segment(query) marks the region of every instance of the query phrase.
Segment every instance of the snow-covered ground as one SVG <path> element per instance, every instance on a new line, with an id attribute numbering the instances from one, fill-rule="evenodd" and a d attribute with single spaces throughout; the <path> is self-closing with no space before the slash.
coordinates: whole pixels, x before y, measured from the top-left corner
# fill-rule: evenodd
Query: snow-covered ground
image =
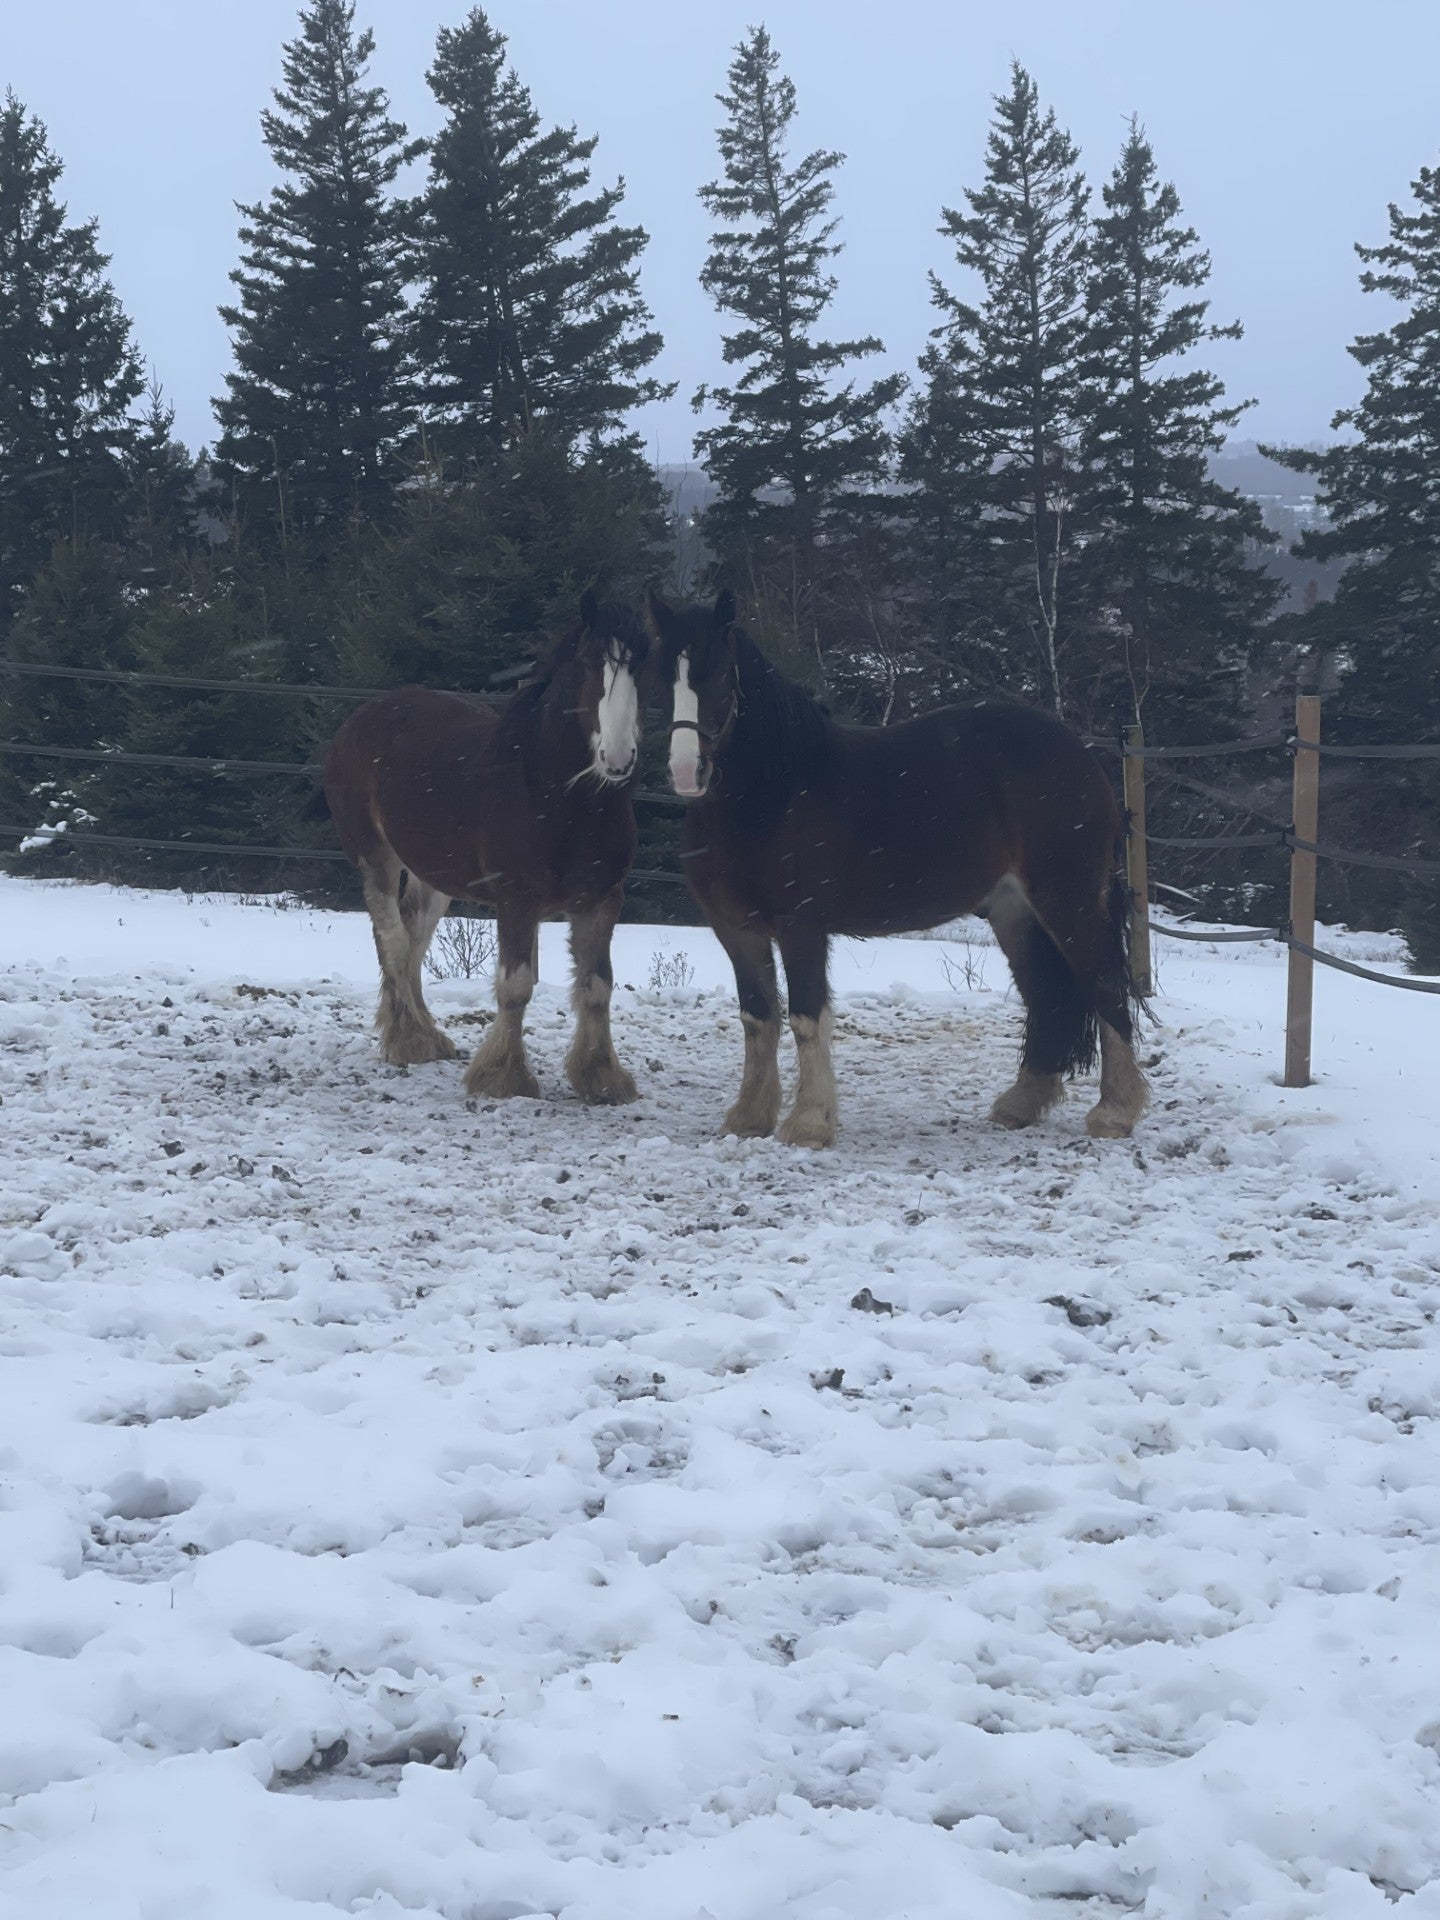
<path id="1" fill-rule="evenodd" d="M 740 1035 L 721 955 L 707 933 L 621 929 L 615 1031 L 643 1098 L 620 1112 L 580 1108 L 560 1073 L 568 1026 L 560 929 L 547 929 L 531 1043 L 545 1098 L 466 1108 L 457 1067 L 384 1068 L 370 1032 L 374 960 L 359 917 L 0 880 L 0 1907 L 5 1920 L 287 1920 L 432 1914 L 465 1920 L 999 1920 L 1052 1914 L 1226 1920 L 1440 1916 L 1440 1003 L 1326 973 L 1317 980 L 1316 1086 L 1279 1089 L 1284 970 L 1273 950 L 1161 946 L 1153 1111 L 1129 1144 L 1083 1136 L 1084 1090 L 1030 1135 L 996 1133 L 982 1116 L 1013 1067 L 1018 1013 L 998 954 L 952 941 L 844 946 L 837 957 L 842 1140 L 826 1155 L 716 1138 L 739 1073 Z M 432 992 L 456 1039 L 473 1041 L 488 992 L 481 981 Z M 655 951 L 690 956 L 690 986 L 648 986 Z"/>

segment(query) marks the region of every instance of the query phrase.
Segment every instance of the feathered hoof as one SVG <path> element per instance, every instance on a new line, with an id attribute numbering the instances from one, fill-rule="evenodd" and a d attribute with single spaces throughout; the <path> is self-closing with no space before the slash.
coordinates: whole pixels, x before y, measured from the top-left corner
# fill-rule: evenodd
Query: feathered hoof
<path id="1" fill-rule="evenodd" d="M 1102 1139 L 1121 1139 L 1131 1137 L 1135 1123 L 1135 1117 L 1118 1108 L 1101 1101 L 1086 1115 L 1085 1130 L 1090 1137 Z"/>
<path id="2" fill-rule="evenodd" d="M 539 1099 L 540 1095 L 539 1083 L 523 1056 L 513 1056 L 494 1061 L 475 1058 L 466 1072 L 465 1087 L 468 1097 L 488 1099 L 523 1098 Z"/>
<path id="3" fill-rule="evenodd" d="M 387 1063 L 397 1066 L 409 1066 L 451 1060 L 457 1057 L 457 1048 L 448 1036 L 439 1029 L 409 1028 L 381 1040 L 381 1056 Z"/>
<path id="4" fill-rule="evenodd" d="M 600 1054 L 581 1061 L 566 1061 L 567 1077 L 578 1098 L 586 1105 L 614 1105 L 627 1104 L 639 1098 L 635 1080 L 613 1055 L 607 1057 Z"/>
<path id="5" fill-rule="evenodd" d="M 1017 1130 L 1036 1124 L 1063 1095 L 1063 1084 L 1059 1075 L 1042 1075 L 1023 1068 L 1014 1085 L 996 1099 L 990 1110 L 989 1118 L 992 1123 L 1008 1130 Z"/>
<path id="6" fill-rule="evenodd" d="M 836 1137 L 837 1125 L 834 1115 L 821 1111 L 797 1109 L 788 1115 L 779 1128 L 777 1137 L 785 1145 L 816 1149 L 832 1146 Z"/>

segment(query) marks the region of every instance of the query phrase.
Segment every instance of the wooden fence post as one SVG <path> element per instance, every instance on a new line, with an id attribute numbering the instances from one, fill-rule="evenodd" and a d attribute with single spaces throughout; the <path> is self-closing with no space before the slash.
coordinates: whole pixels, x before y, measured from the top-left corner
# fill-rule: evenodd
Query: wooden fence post
<path id="1" fill-rule="evenodd" d="M 1315 844 L 1318 839 L 1321 695 L 1302 691 L 1296 701 L 1296 744 L 1293 775 L 1292 826 L 1293 837 Z M 1288 965 L 1285 1066 L 1283 1086 L 1302 1087 L 1311 1084 L 1311 1062 L 1314 964 L 1310 957 L 1290 947 Z M 1315 937 L 1316 855 L 1291 847 L 1290 937 L 1313 947 Z"/>
<path id="2" fill-rule="evenodd" d="M 1125 755 L 1122 765 L 1124 803 L 1127 815 L 1126 868 L 1130 897 L 1130 959 L 1132 976 L 1137 992 L 1148 997 L 1152 990 L 1151 938 L 1149 917 L 1143 728 L 1137 724 L 1124 730 Z"/>

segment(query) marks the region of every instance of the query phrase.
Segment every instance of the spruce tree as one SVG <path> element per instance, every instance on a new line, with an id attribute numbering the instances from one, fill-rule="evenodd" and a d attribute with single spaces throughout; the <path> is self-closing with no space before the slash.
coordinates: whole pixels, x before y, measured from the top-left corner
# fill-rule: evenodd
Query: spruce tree
<path id="1" fill-rule="evenodd" d="M 844 375 L 853 363 L 884 351 L 877 337 L 835 342 L 817 336 L 837 283 L 826 264 L 840 252 L 830 211 L 841 154 L 818 148 L 792 164 L 788 144 L 798 102 L 765 28 L 757 27 L 738 45 L 720 101 L 725 116 L 717 135 L 724 176 L 699 190 L 703 204 L 717 222 L 701 281 L 720 310 L 742 323 L 723 340 L 725 362 L 741 369 L 733 384 L 698 391 L 695 407 L 713 402 L 724 418 L 696 435 L 696 449 L 720 495 L 707 517 L 707 531 L 719 555 L 754 602 L 773 591 L 792 641 L 808 640 L 825 619 L 818 543 L 827 541 L 825 568 L 833 569 L 848 532 L 846 517 L 864 508 L 886 475 L 890 444 L 885 417 L 903 390 L 903 378 L 891 375 L 864 387 Z"/>
<path id="2" fill-rule="evenodd" d="M 1306 621 L 1312 643 L 1333 651 L 1343 676 L 1336 711 L 1339 738 L 1397 742 L 1440 740 L 1440 499 L 1434 480 L 1440 469 L 1440 168 L 1426 167 L 1412 184 L 1415 210 L 1389 205 L 1389 239 L 1379 246 L 1357 245 L 1363 290 L 1384 295 L 1401 308 L 1392 326 L 1357 338 L 1348 350 L 1367 374 L 1360 403 L 1336 414 L 1332 426 L 1353 436 L 1323 450 L 1263 449 L 1290 467 L 1316 475 L 1328 525 L 1302 540 L 1301 553 L 1348 562 L 1332 606 L 1319 605 Z M 1357 841 L 1389 854 L 1433 857 L 1440 834 L 1440 775 L 1433 762 L 1389 762 L 1384 780 L 1367 781 L 1350 813 Z M 1367 883 L 1371 912 L 1396 912 L 1422 968 L 1440 969 L 1440 888 L 1434 880 Z"/>
<path id="3" fill-rule="evenodd" d="M 943 317 L 921 366 L 928 383 L 911 418 L 905 448 L 907 466 L 921 493 L 911 510 L 935 514 L 926 486 L 949 487 L 948 518 L 966 534 L 968 549 L 994 584 L 992 605 L 1013 650 L 1011 683 L 1064 710 L 1071 564 L 1076 551 L 1075 500 L 1080 424 L 1088 197 L 1076 147 L 1049 110 L 1042 112 L 1034 79 L 1016 62 L 1009 93 L 996 99 L 982 186 L 964 193 L 968 210 L 943 209 L 940 231 L 954 242 L 958 263 L 978 278 L 980 299 L 972 303 L 931 275 L 932 298 Z"/>
<path id="4" fill-rule="evenodd" d="M 1222 380 L 1193 359 L 1204 344 L 1241 337 L 1240 325 L 1211 325 L 1203 292 L 1211 264 L 1193 229 L 1183 224 L 1177 190 L 1159 179 L 1150 142 L 1134 120 L 1092 231 L 1087 297 L 1080 517 L 1088 532 L 1080 565 L 1087 632 L 1073 643 L 1070 675 L 1074 703 L 1091 726 L 1107 729 L 1118 715 L 1148 719 L 1153 736 L 1166 742 L 1200 738 L 1238 723 L 1246 695 L 1245 673 L 1261 626 L 1282 591 L 1252 556 L 1269 540 L 1257 503 L 1213 481 L 1209 463 L 1250 403 L 1226 404 Z"/>
<path id="5" fill-rule="evenodd" d="M 126 485 L 126 462 L 137 437 L 129 412 L 145 385 L 127 319 L 105 274 L 108 258 L 98 250 L 96 221 L 70 225 L 55 192 L 63 169 L 48 145 L 45 127 L 8 91 L 0 111 L 0 636 L 57 538 L 107 537 L 117 529 Z"/>
<path id="6" fill-rule="evenodd" d="M 365 84 L 374 35 L 355 31 L 353 0 L 310 0 L 300 16 L 300 34 L 284 48 L 283 83 L 262 118 L 263 137 L 282 177 L 265 202 L 241 208 L 242 265 L 231 274 L 239 300 L 220 311 L 232 331 L 236 365 L 215 408 L 222 428 L 216 455 L 222 474 L 237 483 L 249 507 L 266 510 L 281 534 L 380 505 L 398 471 L 396 455 L 414 418 L 414 406 L 404 353 L 406 267 L 402 211 L 389 192 L 400 169 L 421 150 L 389 116 L 384 90 Z"/>
<path id="7" fill-rule="evenodd" d="M 428 83 L 448 117 L 430 144 L 430 183 L 414 210 L 420 290 L 415 316 L 415 352 L 422 374 L 427 425 L 445 451 L 467 457 L 542 424 L 563 444 L 618 432 L 629 410 L 672 393 L 647 372 L 662 346 L 638 287 L 639 262 L 648 238 L 642 228 L 617 224 L 625 183 L 592 189 L 591 164 L 598 138 L 581 138 L 574 127 L 543 128 L 529 92 L 507 64 L 505 39 L 477 6 L 459 27 L 440 31 Z"/>

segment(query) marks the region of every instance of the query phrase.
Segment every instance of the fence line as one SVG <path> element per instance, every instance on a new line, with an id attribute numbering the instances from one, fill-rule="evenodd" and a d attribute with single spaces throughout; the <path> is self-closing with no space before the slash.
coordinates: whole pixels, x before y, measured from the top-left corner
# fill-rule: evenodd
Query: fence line
<path id="1" fill-rule="evenodd" d="M 285 763 L 191 756 L 156 754 L 56 746 L 43 746 L 22 742 L 0 741 L 0 754 L 122 765 L 128 764 L 186 769 L 206 769 L 216 773 L 317 774 L 322 770 L 319 763 Z"/>
<path id="2" fill-rule="evenodd" d="M 370 698 L 391 690 L 361 687 L 333 687 L 315 684 L 186 677 L 154 672 L 81 668 L 18 661 L 0 658 L 0 673 L 113 684 L 129 684 L 180 690 L 354 699 Z"/>
<path id="3" fill-rule="evenodd" d="M 1205 932 L 1185 927 L 1151 922 L 1151 931 L 1167 937 L 1201 943 L 1230 943 L 1272 941 L 1285 941 L 1284 929 L 1236 929 Z"/>
<path id="4" fill-rule="evenodd" d="M 1284 836 L 1286 844 L 1302 852 L 1335 860 L 1340 863 L 1413 874 L 1423 877 L 1440 876 L 1440 861 L 1420 859 L 1402 859 L 1391 856 L 1355 852 L 1303 839 L 1291 832 Z"/>
<path id="5" fill-rule="evenodd" d="M 1420 761 L 1440 758 L 1440 742 L 1331 747 L 1320 740 L 1321 700 L 1317 694 L 1297 694 L 1295 732 L 1173 748 L 1146 747 L 1139 727 L 1129 729 L 1119 749 L 1125 768 L 1127 859 L 1131 893 L 1131 949 L 1142 964 L 1136 966 L 1137 984 L 1148 985 L 1151 932 L 1200 944 L 1278 940 L 1288 951 L 1285 1086 L 1309 1085 L 1313 1020 L 1313 971 L 1316 964 L 1382 985 L 1431 994 L 1440 993 L 1440 982 L 1379 972 L 1320 949 L 1313 942 L 1317 859 L 1424 877 L 1440 875 L 1440 861 L 1358 852 L 1327 844 L 1319 839 L 1319 770 L 1323 757 Z M 1291 866 L 1290 920 L 1283 928 L 1208 932 L 1150 922 L 1145 848 L 1135 843 L 1145 839 L 1145 761 L 1256 751 L 1284 746 L 1292 757 L 1292 806 L 1290 823 L 1267 832 L 1224 836 L 1147 836 L 1154 844 L 1192 851 L 1284 846 L 1289 851 Z M 1207 792 L 1206 796 L 1230 805 L 1229 796 Z"/>
<path id="6" fill-rule="evenodd" d="M 1418 743 L 1407 745 L 1332 745 L 1297 739 L 1294 743 L 1297 749 L 1316 753 L 1323 757 L 1370 759 L 1421 759 L 1440 758 L 1440 743 Z"/>
<path id="7" fill-rule="evenodd" d="M 62 846 L 68 843 L 102 845 L 143 849 L 228 855 L 238 860 L 254 857 L 348 862 L 348 856 L 340 849 L 258 846 L 245 844 L 200 842 L 77 831 L 0 825 L 0 836 L 35 841 L 47 847 Z"/>
<path id="8" fill-rule="evenodd" d="M 1287 1012 L 1287 1086 L 1308 1084 L 1313 964 L 1318 963 L 1377 983 L 1426 993 L 1440 993 L 1440 984 L 1377 972 L 1316 948 L 1300 929 L 1313 933 L 1314 873 L 1317 858 L 1420 876 L 1440 876 L 1440 861 L 1361 853 L 1326 845 L 1318 839 L 1318 769 L 1320 758 L 1440 760 L 1440 743 L 1332 745 L 1319 741 L 1320 697 L 1300 695 L 1295 731 L 1170 747 L 1146 747 L 1140 727 L 1131 728 L 1121 743 L 1091 742 L 1119 754 L 1124 768 L 1133 952 L 1143 959 L 1144 984 L 1148 989 L 1150 933 L 1146 848 L 1149 842 L 1186 851 L 1288 847 L 1291 856 L 1292 902 L 1290 923 L 1282 929 L 1244 929 L 1213 932 L 1156 924 L 1152 930 L 1174 939 L 1217 944 L 1279 939 L 1290 952 L 1289 1006 Z M 1146 835 L 1144 820 L 1144 763 L 1272 750 L 1284 747 L 1295 761 L 1291 823 L 1261 833 L 1221 836 Z M 68 667 L 0 658 L 0 674 L 188 691 L 352 700 L 373 698 L 389 689 L 194 677 L 133 670 Z M 347 860 L 335 849 L 251 846 L 0 825 L 2 838 L 248 858 L 317 861 Z M 51 759 L 209 771 L 216 774 L 258 773 L 295 777 L 320 773 L 318 764 L 248 761 L 0 742 L 0 753 Z M 684 875 L 658 870 L 631 870 L 631 880 L 683 886 Z M 679 804 L 672 795 L 641 790 L 635 802 L 667 808 Z M 1229 806 L 1241 804 L 1177 775 L 1169 777 Z M 513 683 L 518 674 L 512 669 L 491 681 L 492 689 Z"/>
<path id="9" fill-rule="evenodd" d="M 36 841 L 47 847 L 62 846 L 70 842 L 163 851 L 228 855 L 238 860 L 254 857 L 310 861 L 348 861 L 348 856 L 339 849 L 258 846 L 238 843 L 215 843 L 74 831 L 0 824 L 0 837 Z M 632 869 L 626 876 L 628 880 L 686 885 L 685 875 L 662 870 Z"/>

